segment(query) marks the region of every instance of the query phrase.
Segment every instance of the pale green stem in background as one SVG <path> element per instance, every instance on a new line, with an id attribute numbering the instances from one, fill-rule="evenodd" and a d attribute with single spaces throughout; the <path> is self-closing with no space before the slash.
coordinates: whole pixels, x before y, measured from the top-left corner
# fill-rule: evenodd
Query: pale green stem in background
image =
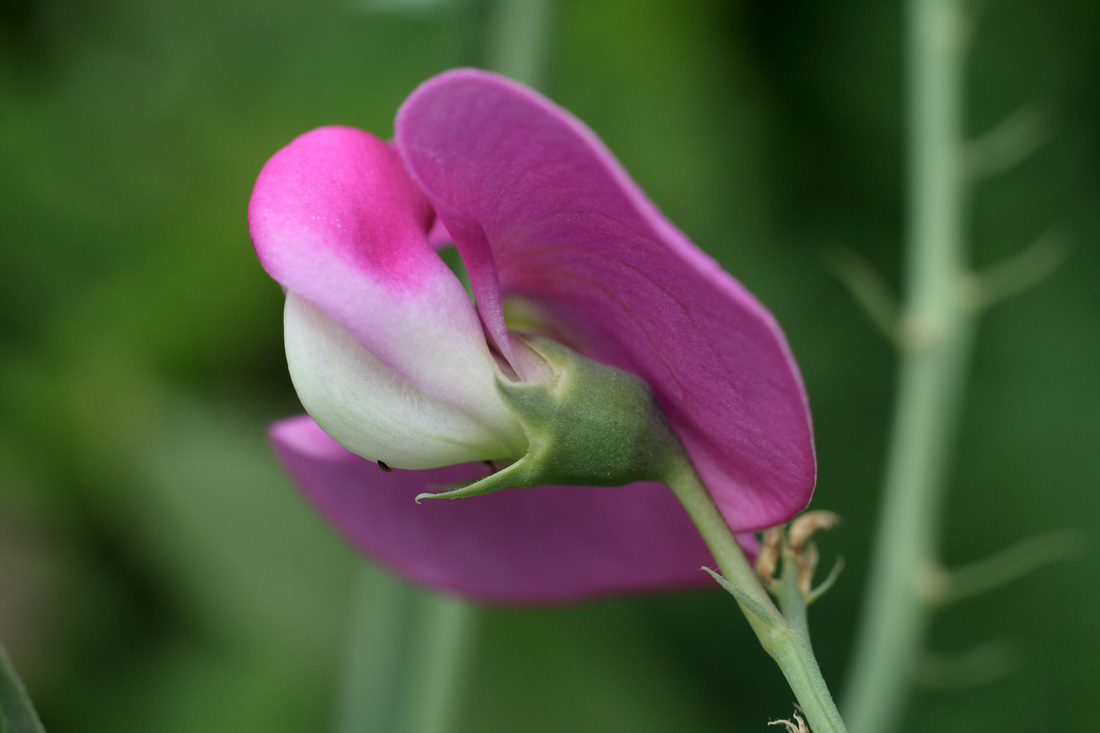
<path id="1" fill-rule="evenodd" d="M 689 514 L 712 553 L 725 579 L 746 600 L 737 602 L 764 649 L 778 664 L 814 733 L 838 733 L 846 730 L 820 671 L 812 650 L 799 631 L 792 627 L 776 608 L 718 509 L 687 458 L 681 455 L 675 460 L 665 479 Z"/>
<path id="2" fill-rule="evenodd" d="M 487 66 L 531 87 L 542 88 L 547 66 L 545 62 L 551 40 L 551 27 L 553 19 L 554 0 L 493 0 L 489 23 L 486 54 Z"/>
<path id="3" fill-rule="evenodd" d="M 360 733 L 373 730 L 418 733 L 445 733 L 456 728 L 469 665 L 476 613 L 472 606 L 451 597 L 436 595 L 412 586 L 371 565 L 363 568 L 358 598 L 354 602 L 348 664 L 339 714 L 338 733 Z"/>
<path id="4" fill-rule="evenodd" d="M 400 715 L 399 693 L 406 675 L 411 629 L 410 613 L 413 605 L 414 588 L 365 563 L 359 571 L 361 576 L 351 606 L 351 619 L 344 684 L 340 699 L 337 733 L 360 733 L 366 729 L 395 730 Z"/>
<path id="5" fill-rule="evenodd" d="M 420 687 L 416 695 L 420 703 L 410 709 L 409 730 L 419 733 L 443 733 L 455 729 L 465 696 L 472 661 L 478 612 L 475 606 L 453 597 L 420 591 L 423 597 L 419 610 L 422 618 L 419 624 L 422 632 L 414 649 L 414 676 Z"/>
<path id="6" fill-rule="evenodd" d="M 903 351 L 882 504 L 872 553 L 868 592 L 856 642 L 844 713 L 854 733 L 886 733 L 895 727 L 902 715 L 925 638 L 932 608 L 922 590 L 922 580 L 937 569 L 937 530 L 955 425 L 972 340 L 973 314 L 965 299 L 964 226 L 967 162 L 962 126 L 963 68 L 968 33 L 962 0 L 909 0 L 907 20 L 908 76 L 909 212 L 906 299 L 902 312 Z"/>

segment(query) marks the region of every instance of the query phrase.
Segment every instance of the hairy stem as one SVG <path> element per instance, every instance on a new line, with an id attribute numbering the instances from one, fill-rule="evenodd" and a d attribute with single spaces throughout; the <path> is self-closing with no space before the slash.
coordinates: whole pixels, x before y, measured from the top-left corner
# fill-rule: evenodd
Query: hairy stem
<path id="1" fill-rule="evenodd" d="M 921 579 L 937 566 L 937 531 L 957 413 L 965 378 L 973 331 L 973 313 L 965 301 L 964 208 L 966 197 L 966 161 L 962 127 L 962 86 L 967 29 L 961 0 L 908 0 L 908 21 L 909 219 L 906 300 L 903 310 L 903 351 L 882 504 L 871 559 L 870 579 L 845 702 L 846 716 L 855 733 L 885 733 L 895 728 L 902 714 L 932 609 L 921 589 Z"/>

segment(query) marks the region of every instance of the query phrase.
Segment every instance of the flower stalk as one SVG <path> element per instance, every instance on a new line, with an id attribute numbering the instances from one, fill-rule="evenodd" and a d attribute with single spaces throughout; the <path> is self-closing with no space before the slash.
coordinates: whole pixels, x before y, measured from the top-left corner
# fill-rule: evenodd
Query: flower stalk
<path id="1" fill-rule="evenodd" d="M 772 601 L 711 497 L 700 481 L 690 461 L 682 453 L 671 464 L 665 479 L 689 514 L 711 551 L 724 577 L 718 580 L 735 596 L 741 609 L 764 649 L 777 663 L 798 701 L 799 706 L 815 733 L 840 733 L 847 730 L 826 684 L 808 641 L 808 631 L 802 631 L 786 619 Z M 804 605 L 797 624 L 805 628 Z"/>

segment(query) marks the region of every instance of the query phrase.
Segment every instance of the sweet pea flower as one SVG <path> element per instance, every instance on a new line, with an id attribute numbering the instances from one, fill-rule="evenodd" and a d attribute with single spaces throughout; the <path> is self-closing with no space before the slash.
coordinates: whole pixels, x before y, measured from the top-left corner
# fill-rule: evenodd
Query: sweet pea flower
<path id="1" fill-rule="evenodd" d="M 356 129 L 329 126 L 304 134 L 271 158 L 258 177 L 249 207 L 250 234 L 265 270 L 286 289 L 285 327 L 288 367 L 308 415 L 275 423 L 270 434 L 281 461 L 317 508 L 360 550 L 415 581 L 484 601 L 512 603 L 567 602 L 601 595 L 698 586 L 712 582 L 698 567 L 712 563 L 709 552 L 670 490 L 658 481 L 640 481 L 624 487 L 538 486 L 461 500 L 414 502 L 419 493 L 472 479 L 522 458 L 529 444 L 519 421 L 497 384 L 548 380 L 547 367 L 518 330 L 533 332 L 644 380 L 731 529 L 746 533 L 786 521 L 807 505 L 816 479 L 812 429 L 802 380 L 782 332 L 769 312 L 743 287 L 667 222 L 590 130 L 562 109 L 525 87 L 487 72 L 457 69 L 430 79 L 411 94 L 398 113 L 393 144 Z M 469 275 L 474 302 L 432 245 L 442 232 L 455 242 Z"/>

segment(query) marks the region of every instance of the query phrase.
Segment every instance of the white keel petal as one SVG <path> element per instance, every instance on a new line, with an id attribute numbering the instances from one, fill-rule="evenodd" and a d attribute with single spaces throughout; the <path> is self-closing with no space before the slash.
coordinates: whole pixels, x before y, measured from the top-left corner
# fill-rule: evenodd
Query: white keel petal
<path id="1" fill-rule="evenodd" d="M 418 377 L 433 383 L 416 384 L 388 367 L 361 345 L 349 331 L 303 297 L 288 293 L 284 317 L 286 352 L 292 381 L 306 410 L 331 437 L 360 456 L 398 468 L 423 469 L 473 461 L 517 458 L 526 450 L 526 439 L 518 423 L 495 388 L 496 367 L 487 352 L 484 363 L 469 359 L 467 353 L 450 360 L 446 351 L 407 355 L 409 360 L 422 359 Z M 444 391 L 433 388 L 445 384 L 464 397 L 464 405 L 454 405 L 431 395 Z M 409 339 L 409 348 L 424 349 L 423 340 Z"/>

